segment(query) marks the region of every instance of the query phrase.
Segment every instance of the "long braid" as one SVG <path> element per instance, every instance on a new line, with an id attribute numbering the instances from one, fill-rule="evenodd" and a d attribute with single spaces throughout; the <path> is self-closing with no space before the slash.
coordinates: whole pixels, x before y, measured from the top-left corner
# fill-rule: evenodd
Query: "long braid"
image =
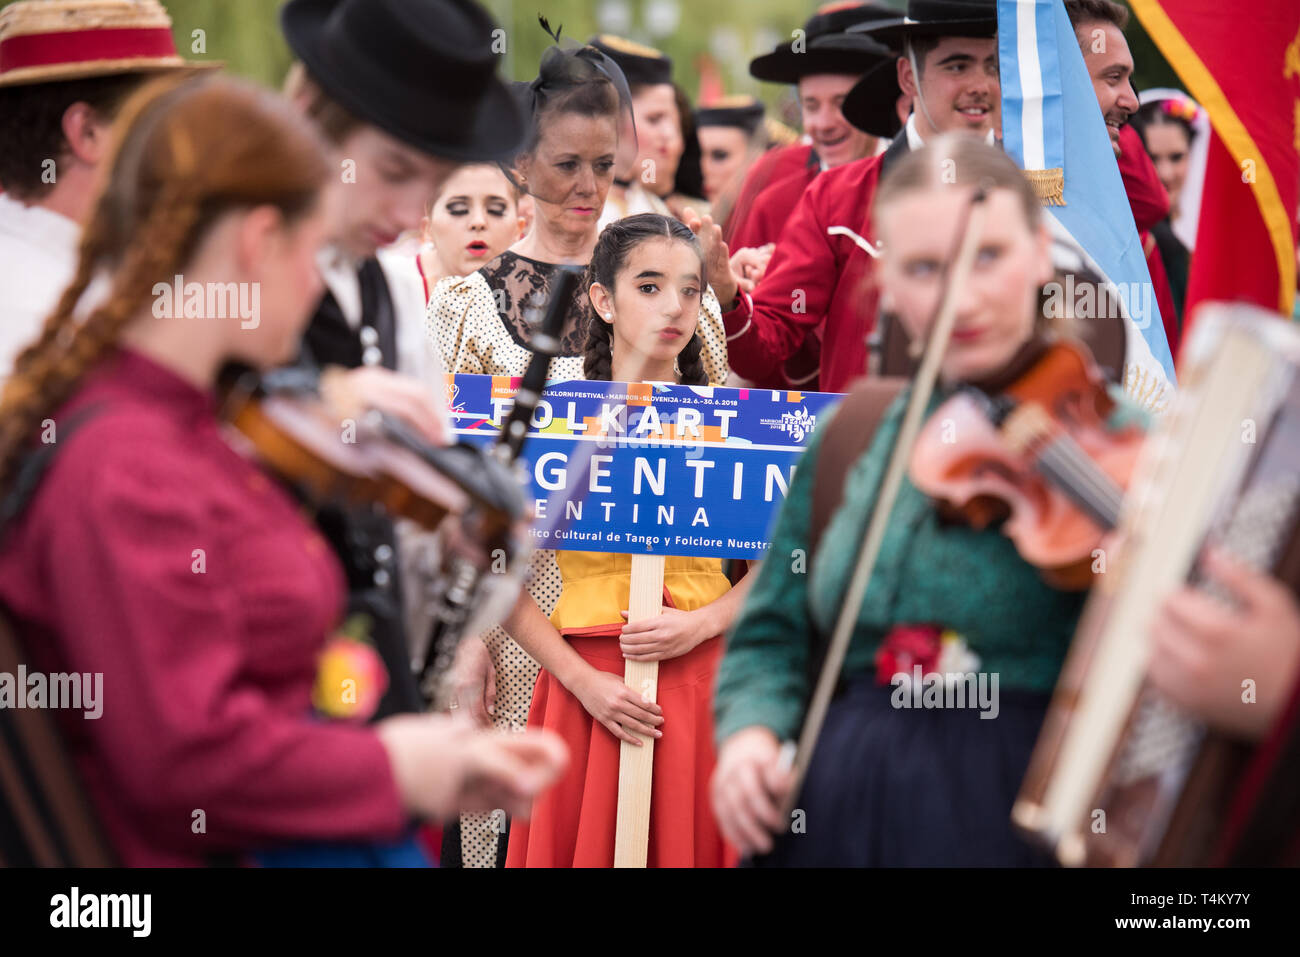
<path id="1" fill-rule="evenodd" d="M 708 376 L 704 366 L 702 355 L 703 349 L 703 342 L 697 331 L 678 357 L 677 363 L 679 382 L 686 385 L 706 386 L 710 384 Z"/>
<path id="2" fill-rule="evenodd" d="M 94 272 L 94 262 L 85 255 L 94 251 L 95 237 L 88 237 L 76 278 L 44 325 L 40 339 L 20 355 L 0 408 L 0 485 L 8 482 L 29 438 L 45 418 L 66 400 L 85 375 L 119 339 L 122 330 L 148 301 L 154 284 L 161 278 L 171 276 L 182 262 L 188 234 L 197 217 L 197 204 L 178 195 L 181 190 L 167 190 L 174 195 L 161 197 L 125 255 L 108 297 L 79 322 L 74 313 Z"/>
<path id="3" fill-rule="evenodd" d="M 612 375 L 612 326 L 601 318 L 588 297 L 584 296 L 584 310 L 587 316 L 588 329 L 584 352 L 584 378 L 593 381 L 609 381 Z M 596 277 L 598 269 L 594 253 L 593 260 L 587 267 L 581 288 L 588 291 L 594 283 L 599 281 Z"/>
<path id="4" fill-rule="evenodd" d="M 589 323 L 589 327 L 584 356 L 584 378 L 595 381 L 603 380 L 608 381 L 612 375 L 612 326 L 597 316 L 593 309 Z"/>

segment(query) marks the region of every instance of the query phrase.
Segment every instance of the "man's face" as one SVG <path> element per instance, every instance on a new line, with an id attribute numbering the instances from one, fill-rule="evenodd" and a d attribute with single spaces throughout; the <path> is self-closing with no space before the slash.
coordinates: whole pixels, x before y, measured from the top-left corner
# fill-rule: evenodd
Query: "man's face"
<path id="1" fill-rule="evenodd" d="M 1140 104 L 1131 82 L 1134 64 L 1126 39 L 1118 27 L 1108 22 L 1098 21 L 1079 25 L 1076 32 L 1113 147 L 1118 155 L 1119 149 L 1119 130 L 1138 109 Z"/>
<path id="2" fill-rule="evenodd" d="M 331 188 L 338 196 L 332 208 L 337 211 L 334 239 L 352 257 L 363 260 L 394 241 L 406 230 L 419 228 L 431 199 L 439 193 L 445 180 L 459 166 L 457 162 L 425 154 L 370 125 L 363 125 L 349 134 L 339 146 L 337 156 L 337 178 Z"/>
<path id="3" fill-rule="evenodd" d="M 904 93 L 912 96 L 918 132 L 924 140 L 949 131 L 968 132 L 983 136 L 991 129 L 1000 135 L 1000 83 L 996 38 L 943 37 L 932 51 L 928 52 L 920 65 L 919 85 L 908 57 L 899 59 L 899 82 Z M 918 87 L 923 106 L 917 100 Z"/>
<path id="4" fill-rule="evenodd" d="M 841 111 L 842 103 L 858 78 L 852 75 L 818 74 L 804 77 L 798 82 L 798 92 L 803 128 L 810 138 L 824 168 L 833 168 L 869 155 L 875 147 L 875 138 L 855 128 L 844 117 Z"/>

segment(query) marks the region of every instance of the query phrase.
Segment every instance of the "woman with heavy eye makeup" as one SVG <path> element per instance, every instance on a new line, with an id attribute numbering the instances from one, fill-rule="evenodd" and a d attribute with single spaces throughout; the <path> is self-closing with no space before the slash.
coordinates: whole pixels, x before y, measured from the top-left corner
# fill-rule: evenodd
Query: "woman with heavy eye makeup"
<path id="1" fill-rule="evenodd" d="M 536 80 L 516 87 L 531 113 L 531 132 L 510 173 L 534 204 L 534 218 L 528 233 L 491 261 L 462 278 L 444 278 L 433 289 L 428 312 L 428 330 L 450 372 L 521 376 L 530 358 L 531 324 L 545 307 L 560 268 L 587 266 L 597 243 L 600 216 L 614 178 L 622 126 L 630 99 L 620 67 L 592 46 L 566 49 L 554 45 L 544 54 Z M 482 723 L 506 730 L 524 728 L 539 667 L 500 627 L 478 639 L 464 641 L 454 672 L 456 704 Z M 444 865 L 495 866 L 503 865 L 506 843 L 499 815 L 466 814 L 444 848 Z M 585 293 L 577 291 L 566 307 L 559 354 L 550 361 L 552 379 L 582 379 L 586 331 Z M 722 382 L 727 374 L 725 338 L 716 299 L 710 289 L 701 303 L 702 360 L 711 381 Z M 551 550 L 535 552 L 529 593 L 543 613 L 550 615 L 560 592 L 560 576 Z"/>
<path id="2" fill-rule="evenodd" d="M 497 257 L 525 234 L 519 208 L 519 190 L 502 170 L 493 163 L 463 165 L 449 177 L 431 204 L 422 229 L 424 245 L 418 253 L 418 266 L 428 295 L 439 281 L 445 278 L 466 276 Z"/>

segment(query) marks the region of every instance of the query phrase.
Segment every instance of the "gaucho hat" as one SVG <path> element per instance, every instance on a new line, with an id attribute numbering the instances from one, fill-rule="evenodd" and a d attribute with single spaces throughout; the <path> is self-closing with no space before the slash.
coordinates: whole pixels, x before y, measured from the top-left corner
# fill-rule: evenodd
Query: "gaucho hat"
<path id="1" fill-rule="evenodd" d="M 505 159 L 514 156 L 528 131 L 521 109 L 496 71 L 500 58 L 492 48 L 503 35 L 483 9 L 472 0 L 290 0 L 282 9 L 282 27 L 289 45 L 324 92 L 360 118 L 427 154 L 462 160 Z"/>

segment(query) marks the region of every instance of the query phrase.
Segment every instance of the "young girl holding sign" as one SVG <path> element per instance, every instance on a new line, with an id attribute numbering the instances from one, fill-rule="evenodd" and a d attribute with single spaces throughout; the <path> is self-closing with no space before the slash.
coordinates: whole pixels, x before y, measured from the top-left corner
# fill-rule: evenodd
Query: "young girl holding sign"
<path id="1" fill-rule="evenodd" d="M 568 743 L 572 761 L 560 783 L 534 804 L 531 821 L 512 823 L 506 866 L 611 866 L 614 860 L 620 741 L 640 745 L 638 734 L 654 738 L 654 763 L 647 860 L 648 866 L 721 866 L 733 862 L 708 805 L 707 784 L 715 762 L 711 699 L 722 640 L 738 609 L 746 586 L 731 589 L 718 559 L 667 557 L 664 570 L 665 607 L 659 617 L 628 625 L 631 555 L 557 551 L 564 587 L 549 621 L 526 595 L 503 626 L 541 665 L 527 725 L 552 729 Z M 586 379 L 632 382 L 652 381 L 707 385 L 697 327 L 706 282 L 701 248 L 690 230 L 675 219 L 644 213 L 606 226 L 593 253 L 585 281 L 592 309 L 584 366 Z M 646 701 L 623 681 L 626 660 L 660 662 L 657 703 Z"/>

